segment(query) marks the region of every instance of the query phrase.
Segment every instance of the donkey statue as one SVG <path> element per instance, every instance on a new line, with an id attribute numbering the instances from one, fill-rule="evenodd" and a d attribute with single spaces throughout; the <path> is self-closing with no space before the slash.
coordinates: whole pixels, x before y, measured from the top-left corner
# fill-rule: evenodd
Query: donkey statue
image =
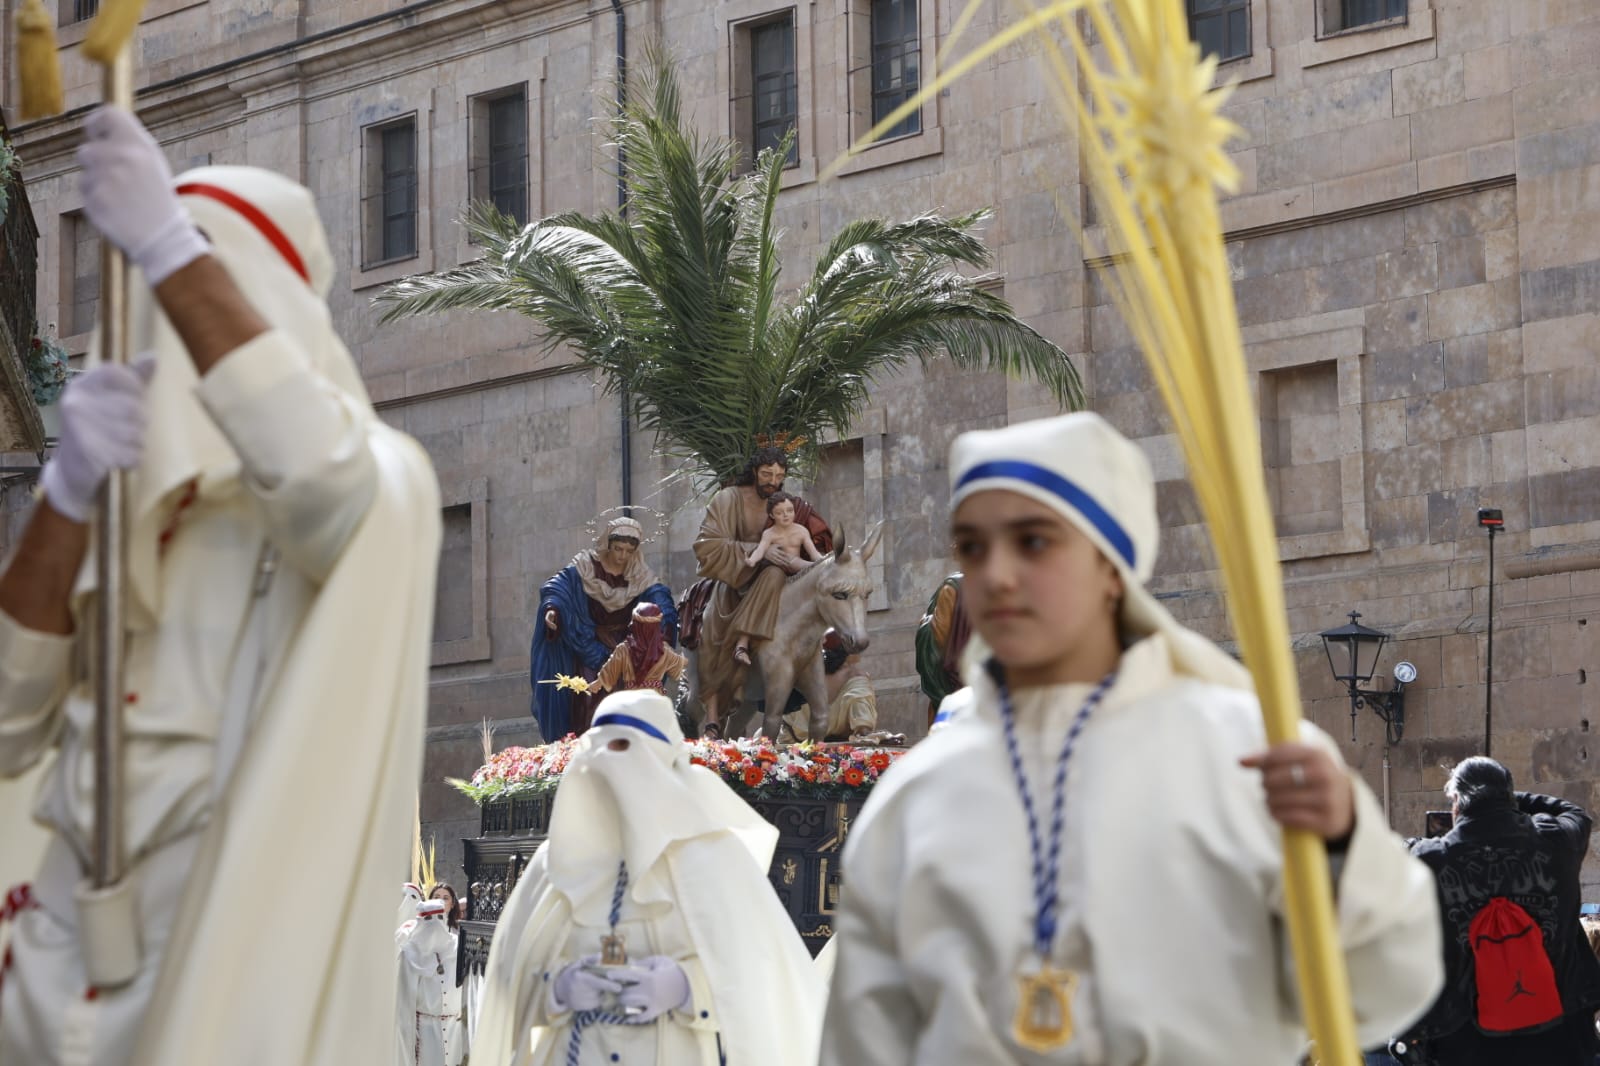
<path id="1" fill-rule="evenodd" d="M 834 552 L 788 579 L 781 594 L 774 639 L 752 645 L 753 666 L 760 670 L 764 693 L 763 735 L 774 740 L 778 737 L 784 706 L 792 690 L 798 688 L 810 706 L 810 736 L 822 739 L 828 723 L 828 702 L 821 648 L 824 631 L 833 628 L 851 655 L 865 649 L 870 642 L 865 625 L 866 603 L 873 589 L 866 564 L 879 546 L 883 525 L 874 526 L 859 549 L 853 549 L 840 529 Z M 695 695 L 714 719 L 732 734 L 731 724 L 743 709 L 743 695 L 752 667 L 741 664 L 732 655 L 735 636 L 708 614 L 698 649 L 690 653 L 693 660 L 691 706 Z"/>

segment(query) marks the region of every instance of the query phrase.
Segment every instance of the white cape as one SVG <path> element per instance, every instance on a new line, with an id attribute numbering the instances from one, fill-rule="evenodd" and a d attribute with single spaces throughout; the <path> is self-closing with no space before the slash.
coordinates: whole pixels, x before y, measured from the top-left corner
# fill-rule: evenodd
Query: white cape
<path id="1" fill-rule="evenodd" d="M 658 899 L 659 886 L 667 885 L 693 940 L 721 1026 L 720 1040 L 724 1061 L 742 1066 L 815 1066 L 825 990 L 823 981 L 766 876 L 778 833 L 705 767 L 689 766 L 686 772 L 708 822 L 719 828 L 674 840 L 660 853 L 655 872 L 666 876 L 638 877 L 629 891 L 640 903 Z M 554 1031 L 532 1029 L 539 1004 L 549 989 L 539 976 L 573 960 L 562 957 L 575 909 L 559 872 L 552 873 L 551 841 L 544 842 L 511 895 L 499 921 L 484 980 L 483 1005 L 471 1050 L 474 1066 L 528 1066 L 561 1036 Z M 581 839 L 575 847 L 583 852 L 591 842 Z"/>
<path id="2" fill-rule="evenodd" d="M 416 783 L 420 774 L 435 573 L 440 537 L 438 489 L 427 456 L 415 442 L 373 418 L 368 432 L 379 480 L 373 503 L 321 590 L 260 710 L 256 725 L 203 839 L 134 1061 L 139 1064 L 260 1066 L 356 1066 L 386 1058 L 395 1011 L 395 946 L 391 912 L 371 901 L 392 896 L 395 876 L 406 868 Z M 290 868 L 326 887 L 312 907 L 297 907 L 294 937 L 268 917 L 288 904 L 282 875 Z"/>

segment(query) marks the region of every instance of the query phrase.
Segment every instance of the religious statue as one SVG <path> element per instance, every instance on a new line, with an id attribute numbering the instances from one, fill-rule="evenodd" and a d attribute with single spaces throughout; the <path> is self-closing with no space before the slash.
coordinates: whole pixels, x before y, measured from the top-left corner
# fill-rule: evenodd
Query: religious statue
<path id="1" fill-rule="evenodd" d="M 813 541 L 810 530 L 796 522 L 796 505 L 798 498 L 780 491 L 767 498 L 766 509 L 770 523 L 764 531 L 758 544 L 746 559 L 746 564 L 754 570 L 773 551 L 786 553 L 793 557 L 802 557 L 810 562 L 821 561 L 822 557 Z M 744 665 L 751 665 L 749 653 L 750 634 L 741 632 L 734 650 L 734 657 Z"/>
<path id="2" fill-rule="evenodd" d="M 662 612 L 656 604 L 642 601 L 633 610 L 626 640 L 617 645 L 598 673 L 598 687 L 611 692 L 635 689 L 650 689 L 664 693 L 666 679 L 680 681 L 688 661 L 685 657 L 667 645 L 662 632 Z"/>
<path id="3" fill-rule="evenodd" d="M 621 516 L 605 521 L 594 548 L 584 550 L 542 586 L 531 648 L 531 673 L 533 710 L 545 742 L 587 730 L 598 693 L 583 693 L 552 683 L 560 676 L 580 676 L 592 682 L 618 645 L 625 641 L 634 607 L 645 601 L 660 609 L 660 631 L 665 644 L 677 643 L 678 616 L 668 587 L 658 580 L 639 552 L 645 538 L 641 524 L 633 517 Z"/>
<path id="4" fill-rule="evenodd" d="M 928 715 L 930 728 L 944 698 L 964 685 L 959 668 L 960 658 L 971 634 L 970 621 L 963 605 L 962 590 L 963 575 L 958 572 L 947 577 L 940 583 L 915 631 L 915 661 L 923 692 L 929 700 Z"/>
<path id="5" fill-rule="evenodd" d="M 747 666 L 749 653 L 737 659 L 733 648 L 741 643 L 747 650 L 751 640 L 772 640 L 777 622 L 779 598 L 788 577 L 813 565 L 805 555 L 770 542 L 755 568 L 749 565 L 771 520 L 766 501 L 781 491 L 790 461 L 782 448 L 761 447 L 752 456 L 742 476 L 713 495 L 693 547 L 700 577 L 714 582 L 708 588 L 703 582 L 686 597 L 686 603 L 703 602 L 704 633 L 694 633 L 701 650 L 697 661 L 698 689 L 705 707 L 707 729 L 720 734 L 721 693 L 728 688 L 731 676 Z M 792 497 L 795 523 L 809 532 L 813 546 L 819 555 L 833 550 L 833 537 L 825 520 L 802 498 Z"/>
<path id="6" fill-rule="evenodd" d="M 799 692 L 793 694 L 783 720 L 782 739 L 786 741 L 827 740 L 843 740 L 872 733 L 877 729 L 878 713 L 872 679 L 862 666 L 860 654 L 847 648 L 837 632 L 831 628 L 823 636 L 822 653 L 829 705 L 826 737 L 812 738 L 809 731 L 810 709 Z"/>

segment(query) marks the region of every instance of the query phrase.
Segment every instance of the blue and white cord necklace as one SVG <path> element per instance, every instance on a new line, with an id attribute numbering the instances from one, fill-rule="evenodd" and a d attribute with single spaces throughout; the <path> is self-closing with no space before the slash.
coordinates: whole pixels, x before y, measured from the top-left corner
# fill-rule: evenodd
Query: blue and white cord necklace
<path id="1" fill-rule="evenodd" d="M 1020 752 L 1012 698 L 1001 667 L 991 660 L 989 670 L 998 690 L 1002 723 L 1011 766 L 1027 820 L 1032 864 L 1034 903 L 1034 946 L 1040 967 L 1036 972 L 1019 975 L 1019 999 L 1011 1035 L 1019 1046 L 1041 1053 L 1064 1046 L 1074 1036 L 1070 1002 L 1078 981 L 1077 973 L 1054 966 L 1051 959 L 1059 915 L 1059 865 L 1064 819 L 1065 787 L 1068 764 L 1087 720 L 1116 678 L 1114 671 L 1099 682 L 1076 713 L 1056 760 L 1048 839 L 1042 833 Z"/>
<path id="2" fill-rule="evenodd" d="M 623 937 L 617 932 L 629 877 L 625 860 L 620 863 L 609 913 L 610 934 L 601 938 L 602 949 L 600 962 L 602 966 L 622 966 L 628 963 Z M 591 1026 L 598 1024 L 614 1025 L 627 1024 L 629 1019 L 628 1013 L 618 1008 L 601 1007 L 591 1010 L 573 1012 L 572 1029 L 567 1048 L 566 1066 L 580 1066 L 584 1031 Z"/>

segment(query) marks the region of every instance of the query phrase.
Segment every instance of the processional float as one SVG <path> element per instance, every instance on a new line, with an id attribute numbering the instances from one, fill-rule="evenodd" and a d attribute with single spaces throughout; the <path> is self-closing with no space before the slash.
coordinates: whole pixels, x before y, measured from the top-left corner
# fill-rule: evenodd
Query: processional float
<path id="1" fill-rule="evenodd" d="M 124 759 L 125 570 L 127 522 L 126 472 L 113 469 L 99 492 L 93 531 L 97 589 L 91 636 L 92 688 L 95 702 L 93 835 L 90 877 L 77 894 L 88 978 L 95 988 L 113 988 L 130 981 L 138 971 L 136 899 L 125 877 L 126 858 L 123 821 Z M 26 0 L 16 16 L 22 119 L 49 118 L 65 109 L 53 19 L 40 0 Z M 104 0 L 83 41 L 82 53 L 102 68 L 102 101 L 131 111 L 133 94 L 130 43 L 142 11 L 143 0 Z M 101 358 L 109 362 L 129 362 L 129 277 L 125 255 L 110 242 L 102 240 L 97 328 Z"/>

